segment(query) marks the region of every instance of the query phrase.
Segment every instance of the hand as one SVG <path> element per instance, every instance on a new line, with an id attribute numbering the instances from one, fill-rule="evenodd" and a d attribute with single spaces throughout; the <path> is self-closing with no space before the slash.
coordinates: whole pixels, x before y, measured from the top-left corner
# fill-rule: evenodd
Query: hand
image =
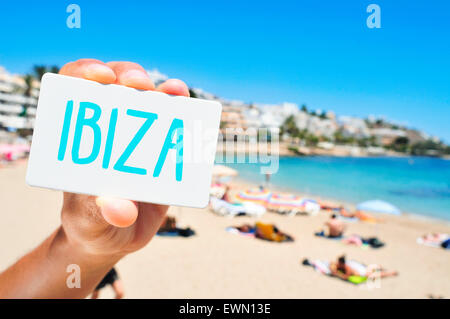
<path id="1" fill-rule="evenodd" d="M 155 234 L 161 224 L 169 206 L 144 203 L 121 199 L 64 193 L 64 202 L 62 210 L 62 227 L 60 231 L 70 245 L 82 251 L 82 255 L 109 258 L 113 257 L 118 260 L 125 255 L 141 248 L 147 244 Z M 168 80 L 156 88 L 144 69 L 138 64 L 130 62 L 113 62 L 105 63 L 92 59 L 82 59 L 65 65 L 60 69 L 60 74 L 82 78 L 106 84 L 114 83 L 142 90 L 154 90 L 174 95 L 189 96 L 189 90 L 185 83 L 179 80 L 173 79 Z"/>
<path id="2" fill-rule="evenodd" d="M 0 274 L 0 298 L 83 298 L 90 294 L 105 275 L 124 255 L 144 247 L 156 233 L 168 209 L 168 206 L 136 202 L 120 199 L 64 193 L 64 199 L 62 211 L 62 225 L 37 247 Z M 59 72 L 64 75 L 84 78 L 106 84 L 113 83 L 144 90 L 155 90 L 174 95 L 189 96 L 189 91 L 185 83 L 179 80 L 168 80 L 156 88 L 141 65 L 129 62 L 111 62 L 106 64 L 98 60 L 84 59 L 66 64 Z M 79 265 L 80 286 L 74 289 L 68 286 L 67 266 L 73 264 Z"/>

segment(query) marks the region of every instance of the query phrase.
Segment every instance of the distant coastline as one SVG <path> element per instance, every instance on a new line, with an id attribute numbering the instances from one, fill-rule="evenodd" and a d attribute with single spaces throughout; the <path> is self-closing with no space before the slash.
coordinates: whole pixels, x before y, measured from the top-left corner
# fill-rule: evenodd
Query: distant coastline
<path id="1" fill-rule="evenodd" d="M 283 193 L 293 193 L 299 196 L 316 200 L 320 202 L 324 202 L 330 204 L 338 206 L 343 206 L 351 209 L 355 209 L 357 203 L 337 199 L 333 198 L 327 198 L 314 194 L 310 194 L 299 192 L 294 190 L 273 185 L 270 185 L 271 192 L 272 191 Z M 417 221 L 443 225 L 443 226 L 450 227 L 450 219 L 448 219 L 432 216 L 404 211 L 401 215 L 395 217 L 401 218 L 405 218 Z M 236 187 L 243 188 L 251 188 L 258 187 L 260 184 L 250 180 L 241 177 L 237 177 L 231 184 Z"/>
<path id="2" fill-rule="evenodd" d="M 403 153 L 390 150 L 385 150 L 382 152 L 378 149 L 372 149 L 364 147 L 345 145 L 335 145 L 331 148 L 325 148 L 317 146 L 300 146 L 285 142 L 279 142 L 279 156 L 301 157 L 314 156 L 350 157 L 362 158 L 365 157 L 394 157 L 403 158 L 407 157 L 416 158 L 426 157 L 431 158 L 438 158 L 446 160 L 450 160 L 450 155 L 431 156 L 429 155 L 416 155 Z M 236 154 L 254 154 L 258 153 L 258 146 L 246 144 L 242 145 L 235 143 L 234 152 Z M 217 152 L 219 154 L 225 152 L 225 144 L 218 143 Z"/>

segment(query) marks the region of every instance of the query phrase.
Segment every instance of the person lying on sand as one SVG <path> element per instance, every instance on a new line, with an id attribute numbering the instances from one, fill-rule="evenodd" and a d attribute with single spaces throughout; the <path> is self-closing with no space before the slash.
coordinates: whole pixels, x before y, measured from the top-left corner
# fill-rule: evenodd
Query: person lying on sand
<path id="1" fill-rule="evenodd" d="M 234 228 L 243 233 L 252 233 L 256 231 L 256 227 L 249 224 L 245 224 L 241 226 L 238 226 L 234 227 Z"/>
<path id="2" fill-rule="evenodd" d="M 61 224 L 43 243 L 0 274 L 0 299 L 5 298 L 86 298 L 102 279 L 117 262 L 127 255 L 144 247 L 155 235 L 167 212 L 168 206 L 114 198 L 90 196 L 65 192 L 61 214 Z M 106 63 L 92 59 L 82 59 L 64 65 L 59 73 L 68 76 L 78 77 L 105 84 L 117 84 L 141 90 L 154 90 L 168 94 L 189 97 L 189 90 L 186 84 L 180 80 L 170 79 L 155 87 L 144 68 L 136 63 L 128 62 L 112 62 Z M 82 280 L 79 288 L 73 289 L 67 282 L 69 274 Z M 81 271 L 71 274 L 66 272 L 67 267 L 76 264 Z"/>
<path id="3" fill-rule="evenodd" d="M 176 235 L 184 237 L 189 237 L 195 234 L 195 232 L 190 228 L 189 227 L 185 228 L 181 228 L 177 227 L 176 217 L 166 216 L 157 233 L 159 235 L 172 235 L 170 236 Z"/>
<path id="4" fill-rule="evenodd" d="M 293 237 L 282 232 L 274 225 L 272 224 L 266 224 L 261 222 L 257 222 L 256 224 L 255 237 L 261 239 L 278 242 L 293 241 Z"/>
<path id="5" fill-rule="evenodd" d="M 357 218 L 362 221 L 369 222 L 375 222 L 380 221 L 382 220 L 378 220 L 374 217 L 373 216 L 358 210 L 354 212 L 353 213 L 348 211 L 343 207 L 342 207 L 339 213 L 340 213 L 341 216 L 349 218 Z"/>
<path id="6" fill-rule="evenodd" d="M 335 261 L 330 262 L 330 267 L 331 275 L 339 278 L 344 280 L 348 280 L 350 276 L 370 277 L 375 275 L 379 278 L 383 278 L 393 276 L 397 276 L 399 272 L 393 271 L 387 271 L 380 266 L 365 267 L 365 269 L 362 267 L 355 268 L 351 263 L 347 263 L 345 256 L 341 256 Z"/>
<path id="7" fill-rule="evenodd" d="M 346 209 L 342 206 L 334 205 L 322 202 L 320 202 L 320 207 L 322 210 L 329 211 L 335 211 L 339 212 L 343 209 Z"/>
<path id="8" fill-rule="evenodd" d="M 221 200 L 225 201 L 229 203 L 232 203 L 233 202 L 231 198 L 230 191 L 230 187 L 231 186 L 227 185 L 226 184 L 224 193 L 223 195 L 221 199 Z"/>
<path id="9" fill-rule="evenodd" d="M 252 235 L 256 238 L 270 241 L 281 242 L 294 241 L 293 237 L 282 232 L 273 224 L 269 224 L 258 222 L 253 226 L 249 224 L 245 224 L 241 226 L 236 226 L 228 228 L 231 230 L 236 230 L 243 234 Z"/>
<path id="10" fill-rule="evenodd" d="M 417 241 L 419 244 L 423 244 L 428 246 L 437 247 L 441 247 L 445 249 L 450 249 L 450 236 L 449 234 L 439 233 L 433 233 L 429 234 L 426 234 L 418 238 Z"/>
<path id="11" fill-rule="evenodd" d="M 158 232 L 164 232 L 171 231 L 176 228 L 176 221 L 175 217 L 167 216 L 166 216 L 159 229 L 158 228 Z"/>
<path id="12" fill-rule="evenodd" d="M 376 237 L 370 237 L 366 238 L 358 235 L 354 234 L 352 235 L 342 239 L 342 242 L 346 244 L 355 245 L 359 247 L 363 245 L 367 245 L 371 247 L 372 248 L 380 248 L 382 247 L 386 244 L 382 242 Z"/>
<path id="13" fill-rule="evenodd" d="M 444 241 L 448 239 L 450 236 L 446 234 L 434 233 L 430 233 L 432 234 L 426 234 L 422 236 L 422 239 L 427 242 L 431 243 L 440 244 Z"/>

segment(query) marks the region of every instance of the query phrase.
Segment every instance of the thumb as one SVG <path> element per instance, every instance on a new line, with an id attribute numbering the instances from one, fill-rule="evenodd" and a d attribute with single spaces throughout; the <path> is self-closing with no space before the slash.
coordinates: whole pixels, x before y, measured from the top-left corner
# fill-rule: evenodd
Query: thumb
<path id="1" fill-rule="evenodd" d="M 138 214 L 138 208 L 137 203 L 133 202 L 133 201 L 121 199 L 104 197 L 96 197 L 96 203 L 100 208 L 101 213 L 104 219 L 110 224 L 114 226 L 124 228 L 132 225 L 136 221 Z"/>

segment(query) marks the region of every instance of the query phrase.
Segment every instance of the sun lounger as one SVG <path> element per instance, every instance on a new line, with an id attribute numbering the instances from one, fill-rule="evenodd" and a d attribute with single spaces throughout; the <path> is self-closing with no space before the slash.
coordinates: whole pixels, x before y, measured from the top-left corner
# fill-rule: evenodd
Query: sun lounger
<path id="1" fill-rule="evenodd" d="M 251 216 L 258 217 L 262 216 L 266 211 L 265 207 L 253 203 L 247 202 L 240 204 L 232 204 L 223 200 L 212 197 L 210 199 L 210 206 L 213 211 L 217 214 L 223 216 L 227 216 L 232 217 L 238 215 L 243 214 Z"/>
<path id="2" fill-rule="evenodd" d="M 221 184 L 213 184 L 210 189 L 210 195 L 213 197 L 221 199 L 225 193 L 226 189 L 225 185 Z"/>
<path id="3" fill-rule="evenodd" d="M 268 199 L 267 206 L 269 210 L 275 212 L 291 216 L 298 214 L 304 214 L 314 216 L 318 214 L 320 210 L 320 205 L 315 200 L 309 199 L 305 199 L 294 195 L 290 195 L 272 194 L 272 196 Z"/>

